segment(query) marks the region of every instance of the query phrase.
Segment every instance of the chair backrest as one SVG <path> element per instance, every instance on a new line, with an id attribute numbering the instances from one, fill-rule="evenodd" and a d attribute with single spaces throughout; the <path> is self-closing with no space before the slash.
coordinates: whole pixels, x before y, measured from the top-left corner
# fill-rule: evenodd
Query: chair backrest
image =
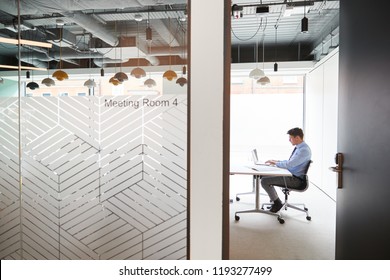
<path id="1" fill-rule="evenodd" d="M 304 188 L 301 190 L 296 190 L 302 192 L 307 190 L 307 189 L 309 185 L 309 181 L 308 176 L 307 174 L 310 167 L 313 161 L 311 159 L 307 164 L 305 170 L 305 184 L 306 184 Z"/>
<path id="2" fill-rule="evenodd" d="M 308 171 L 312 162 L 314 161 L 310 160 L 307 164 L 306 168 L 305 169 L 305 175 L 307 176 Z"/>

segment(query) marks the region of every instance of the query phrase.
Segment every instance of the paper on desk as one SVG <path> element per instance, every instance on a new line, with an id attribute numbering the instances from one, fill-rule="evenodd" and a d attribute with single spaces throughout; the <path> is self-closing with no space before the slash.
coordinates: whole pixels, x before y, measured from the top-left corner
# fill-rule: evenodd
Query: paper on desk
<path id="1" fill-rule="evenodd" d="M 252 170 L 261 171 L 274 171 L 279 170 L 281 169 L 275 166 L 267 165 L 251 165 L 247 167 L 251 168 Z"/>

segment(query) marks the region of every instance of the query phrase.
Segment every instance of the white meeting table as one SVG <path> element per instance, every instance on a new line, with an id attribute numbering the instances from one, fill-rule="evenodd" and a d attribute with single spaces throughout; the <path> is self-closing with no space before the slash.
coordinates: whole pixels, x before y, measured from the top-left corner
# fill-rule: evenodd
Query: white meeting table
<path id="1" fill-rule="evenodd" d="M 252 175 L 254 179 L 255 183 L 255 207 L 254 209 L 239 211 L 235 212 L 235 219 L 237 222 L 240 218 L 237 214 L 246 213 L 263 213 L 278 216 L 278 220 L 280 219 L 280 215 L 277 213 L 273 213 L 269 211 L 262 210 L 260 207 L 260 182 L 262 177 L 267 176 L 293 176 L 288 170 L 280 168 L 274 166 L 262 165 L 257 165 L 249 164 L 247 165 L 232 165 L 230 168 L 230 175 Z"/>

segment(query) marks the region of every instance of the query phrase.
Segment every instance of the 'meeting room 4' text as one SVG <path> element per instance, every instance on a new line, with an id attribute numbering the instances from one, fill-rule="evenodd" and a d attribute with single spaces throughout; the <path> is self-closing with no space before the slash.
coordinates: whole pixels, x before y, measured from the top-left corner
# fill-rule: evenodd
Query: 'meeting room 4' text
<path id="1" fill-rule="evenodd" d="M 171 105 L 177 106 L 178 102 L 176 98 L 172 100 L 162 100 L 158 99 L 154 100 L 146 98 L 144 98 L 140 100 L 118 100 L 108 99 L 110 100 L 105 99 L 104 104 L 105 107 L 114 107 L 123 108 L 130 107 L 136 109 L 137 109 L 142 106 L 145 107 L 167 107 Z"/>

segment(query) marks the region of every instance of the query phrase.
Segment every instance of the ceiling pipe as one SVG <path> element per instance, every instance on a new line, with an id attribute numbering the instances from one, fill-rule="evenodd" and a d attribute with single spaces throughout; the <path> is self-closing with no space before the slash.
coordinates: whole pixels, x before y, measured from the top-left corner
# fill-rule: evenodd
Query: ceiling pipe
<path id="1" fill-rule="evenodd" d="M 50 52 L 50 56 L 46 53 L 38 52 L 40 53 L 34 52 L 35 53 L 23 52 L 21 55 L 21 60 L 26 62 L 30 59 L 35 59 L 44 61 L 59 60 L 60 58 L 65 60 L 70 59 L 76 59 L 74 60 L 80 59 L 101 58 L 102 54 L 94 52 L 84 52 L 86 53 L 73 51 L 69 49 L 64 49 L 61 53 L 57 52 Z"/>

